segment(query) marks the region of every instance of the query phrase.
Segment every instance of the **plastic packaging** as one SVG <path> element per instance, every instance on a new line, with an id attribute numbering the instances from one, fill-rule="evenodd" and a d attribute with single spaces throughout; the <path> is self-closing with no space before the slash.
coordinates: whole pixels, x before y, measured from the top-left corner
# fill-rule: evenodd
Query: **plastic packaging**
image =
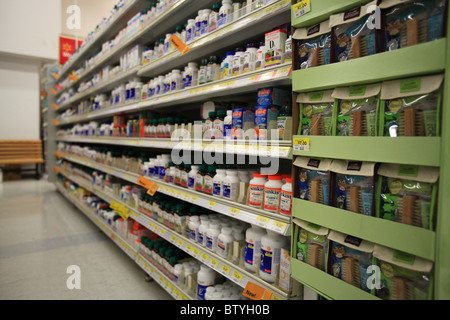
<path id="1" fill-rule="evenodd" d="M 280 196 L 280 206 L 279 213 L 283 215 L 291 216 L 292 214 L 292 181 L 291 177 L 286 179 L 286 184 L 283 185 L 282 190 Z"/>
<path id="2" fill-rule="evenodd" d="M 255 208 L 260 209 L 263 207 L 264 199 L 264 193 L 265 185 L 267 182 L 267 176 L 265 175 L 260 174 L 256 173 L 257 174 L 253 174 L 253 178 L 249 183 L 249 194 L 247 198 L 248 198 L 248 205 Z"/>
<path id="3" fill-rule="evenodd" d="M 216 222 L 211 222 L 209 226 L 209 228 L 207 232 L 207 240 L 206 247 L 210 250 L 215 252 L 217 247 L 217 245 L 218 237 L 221 232 L 220 228 L 220 224 Z"/>
<path id="4" fill-rule="evenodd" d="M 195 190 L 195 182 L 197 173 L 199 169 L 199 166 L 195 165 L 192 165 L 191 167 L 191 171 L 189 172 L 188 179 L 189 177 L 188 184 L 188 188 L 192 190 Z"/>
<path id="5" fill-rule="evenodd" d="M 227 170 L 226 173 L 226 177 L 223 181 L 223 197 L 228 200 L 232 201 L 236 201 L 238 194 L 238 189 L 239 181 L 240 181 L 237 175 L 237 171 L 235 170 Z"/>
<path id="6" fill-rule="evenodd" d="M 214 175 L 213 184 L 214 184 L 213 189 L 213 196 L 218 197 L 223 197 L 223 180 L 225 179 L 226 175 L 226 170 L 224 169 L 217 169 L 216 172 L 217 172 L 215 176 Z"/>
<path id="7" fill-rule="evenodd" d="M 267 234 L 261 238 L 261 251 L 260 266 L 260 270 L 259 274 L 262 279 L 270 283 L 274 283 L 277 279 L 280 260 L 280 256 L 281 248 L 287 245 L 287 238 L 271 230 L 267 230 Z"/>
<path id="8" fill-rule="evenodd" d="M 197 298 L 200 300 L 206 300 L 205 298 L 205 294 L 208 287 L 211 287 L 215 285 L 216 274 L 214 270 L 205 265 L 201 265 L 200 270 L 197 275 L 197 281 L 198 285 L 197 290 Z"/>
<path id="9" fill-rule="evenodd" d="M 223 227 L 221 231 L 221 234 L 218 236 L 217 249 L 216 253 L 222 257 L 227 258 L 229 256 L 232 245 L 234 238 L 232 234 L 232 229 L 227 227 Z"/>
<path id="10" fill-rule="evenodd" d="M 260 256 L 261 242 L 261 238 L 266 235 L 266 231 L 262 228 L 252 224 L 252 227 L 246 230 L 245 239 L 246 243 L 245 252 L 245 268 L 250 271 L 254 273 L 258 270 Z"/>
<path id="11" fill-rule="evenodd" d="M 225 25 L 231 22 L 232 16 L 232 0 L 223 0 L 222 3 L 222 5 L 219 11 L 219 19 L 218 26 L 220 27 Z"/>

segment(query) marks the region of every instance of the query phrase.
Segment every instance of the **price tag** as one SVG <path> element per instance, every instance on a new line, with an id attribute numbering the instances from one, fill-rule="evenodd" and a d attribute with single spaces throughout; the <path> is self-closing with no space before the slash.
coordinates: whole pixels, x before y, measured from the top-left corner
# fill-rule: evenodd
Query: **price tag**
<path id="1" fill-rule="evenodd" d="M 60 123 L 58 120 L 54 119 L 52 119 L 52 123 L 56 126 L 58 126 Z"/>
<path id="2" fill-rule="evenodd" d="M 130 216 L 129 211 L 125 206 L 121 204 L 116 202 L 117 201 L 112 201 L 110 205 L 111 208 L 125 220 L 128 220 L 129 216 Z"/>
<path id="3" fill-rule="evenodd" d="M 217 268 L 217 267 L 219 263 L 218 261 L 212 258 L 211 257 L 210 264 L 213 268 Z"/>
<path id="4" fill-rule="evenodd" d="M 232 276 L 235 280 L 236 282 L 240 283 L 242 281 L 243 277 L 241 274 L 235 271 L 233 271 Z"/>
<path id="5" fill-rule="evenodd" d="M 182 56 L 190 51 L 190 48 L 186 46 L 186 44 L 182 42 L 176 34 L 173 34 L 169 40 L 174 46 L 181 54 L 181 56 Z"/>
<path id="6" fill-rule="evenodd" d="M 209 209 L 212 209 L 216 207 L 217 203 L 218 202 L 210 201 L 209 201 L 208 205 Z"/>
<path id="7" fill-rule="evenodd" d="M 55 73 L 52 73 L 52 77 L 57 80 L 59 79 L 59 75 Z"/>
<path id="8" fill-rule="evenodd" d="M 301 152 L 309 152 L 310 150 L 310 139 L 304 138 L 295 138 L 294 141 L 294 151 Z"/>
<path id="9" fill-rule="evenodd" d="M 142 176 L 141 175 L 137 181 L 137 185 L 138 184 L 146 189 L 150 189 L 150 188 L 154 183 Z"/>
<path id="10" fill-rule="evenodd" d="M 72 74 L 71 74 L 67 77 L 70 79 L 75 82 L 79 81 L 78 80 L 78 77 Z"/>
<path id="11" fill-rule="evenodd" d="M 51 89 L 50 92 L 54 95 L 56 95 L 58 93 L 55 89 Z"/>
<path id="12" fill-rule="evenodd" d="M 59 106 L 55 104 L 52 104 L 52 108 L 55 110 L 58 110 L 59 108 Z"/>
<path id="13" fill-rule="evenodd" d="M 224 274 L 224 275 L 228 275 L 231 271 L 231 269 L 227 266 L 223 264 L 222 264 L 220 268 L 220 272 Z"/>
<path id="14" fill-rule="evenodd" d="M 55 156 L 59 158 L 63 157 L 62 156 L 60 152 L 55 152 Z"/>
<path id="15" fill-rule="evenodd" d="M 248 282 L 243 293 L 244 296 L 256 301 L 265 300 L 270 300 L 272 295 L 271 291 L 264 288 L 249 281 Z"/>
<path id="16" fill-rule="evenodd" d="M 275 220 L 273 222 L 274 229 L 281 231 L 279 232 L 284 232 L 286 230 L 287 226 L 287 224 L 283 222 Z"/>
<path id="17" fill-rule="evenodd" d="M 235 208 L 231 207 L 230 207 L 229 211 L 231 214 L 231 215 L 235 216 L 239 214 L 240 213 L 240 209 Z"/>
<path id="18" fill-rule="evenodd" d="M 257 219 L 257 224 L 261 226 L 266 227 L 270 220 L 271 219 L 263 216 L 257 216 L 256 221 Z"/>
<path id="19" fill-rule="evenodd" d="M 297 3 L 298 4 L 293 5 L 293 10 L 295 18 L 298 18 L 307 13 L 311 11 L 311 0 L 303 0 Z"/>
<path id="20" fill-rule="evenodd" d="M 200 257 L 204 262 L 208 261 L 209 259 L 209 257 L 206 253 L 202 253 Z"/>

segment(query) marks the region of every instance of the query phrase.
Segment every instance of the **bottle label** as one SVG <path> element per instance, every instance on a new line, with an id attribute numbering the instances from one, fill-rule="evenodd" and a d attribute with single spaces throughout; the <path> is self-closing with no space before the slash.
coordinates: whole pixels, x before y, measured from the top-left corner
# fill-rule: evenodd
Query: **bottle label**
<path id="1" fill-rule="evenodd" d="M 248 242 L 246 242 L 245 255 L 245 262 L 250 265 L 253 266 L 256 261 L 254 261 L 255 245 L 255 244 Z"/>
<path id="2" fill-rule="evenodd" d="M 222 184 L 220 183 L 214 183 L 213 188 L 213 195 L 216 196 L 217 196 L 221 197 L 222 195 Z"/>
<path id="3" fill-rule="evenodd" d="M 208 33 L 208 18 L 204 19 L 203 19 L 201 23 L 200 35 L 204 35 L 204 34 Z"/>
<path id="4" fill-rule="evenodd" d="M 224 124 L 224 137 L 231 137 L 232 133 L 231 135 L 232 131 L 232 125 L 230 124 Z"/>
<path id="5" fill-rule="evenodd" d="M 228 256 L 229 251 L 231 243 L 227 243 L 220 241 L 218 241 L 217 244 L 218 254 L 224 257 Z"/>
<path id="6" fill-rule="evenodd" d="M 260 258 L 261 256 L 260 263 L 260 270 L 268 274 L 272 274 L 272 268 L 273 256 L 273 252 L 267 250 L 261 249 L 261 251 Z"/>
<path id="7" fill-rule="evenodd" d="M 192 41 L 193 39 L 193 30 L 194 29 L 190 28 L 186 30 L 186 39 L 187 43 L 188 41 Z"/>
<path id="8" fill-rule="evenodd" d="M 193 177 L 189 177 L 188 180 L 188 188 L 193 189 L 195 188 L 195 178 Z"/>
<path id="9" fill-rule="evenodd" d="M 280 214 L 289 215 L 291 215 L 292 201 L 292 192 L 282 191 L 280 197 Z"/>
<path id="10" fill-rule="evenodd" d="M 280 198 L 281 188 L 265 188 L 264 195 L 264 209 L 272 212 L 276 212 L 278 211 L 279 203 Z"/>
<path id="11" fill-rule="evenodd" d="M 213 178 L 209 176 L 206 176 L 204 177 L 203 192 L 207 194 L 212 194 L 213 192 L 213 186 L 214 188 L 213 182 Z"/>
<path id="12" fill-rule="evenodd" d="M 204 232 L 200 232 L 199 230 L 197 241 L 199 244 L 203 245 L 205 239 L 205 235 L 206 236 Z"/>
<path id="13" fill-rule="evenodd" d="M 206 247 L 211 250 L 213 250 L 215 241 L 214 237 L 208 236 L 207 235 Z"/>
<path id="14" fill-rule="evenodd" d="M 181 186 L 186 188 L 188 185 L 188 174 L 186 172 L 182 172 L 181 175 L 180 184 Z"/>
<path id="15" fill-rule="evenodd" d="M 231 184 L 223 184 L 223 197 L 228 199 L 232 198 L 232 188 Z"/>
<path id="16" fill-rule="evenodd" d="M 205 297 L 206 289 L 209 287 L 213 285 L 204 285 L 198 284 L 197 295 L 198 299 L 201 300 L 205 300 Z"/>
<path id="17" fill-rule="evenodd" d="M 215 14 L 211 14 L 209 18 L 210 18 L 209 25 L 209 32 L 211 32 L 217 29 L 218 25 L 218 20 L 217 22 L 218 15 L 216 12 Z"/>
<path id="18" fill-rule="evenodd" d="M 261 208 L 263 203 L 264 197 L 264 186 L 260 185 L 250 185 L 249 188 L 249 198 L 248 205 L 253 207 L 260 208 Z"/>
<path id="19" fill-rule="evenodd" d="M 196 230 L 194 229 L 190 229 L 189 235 L 190 233 L 190 239 L 194 241 L 196 241 Z"/>
<path id="20" fill-rule="evenodd" d="M 196 191 L 203 192 L 203 187 L 204 179 L 203 175 L 199 174 L 197 174 L 195 180 L 195 189 Z"/>

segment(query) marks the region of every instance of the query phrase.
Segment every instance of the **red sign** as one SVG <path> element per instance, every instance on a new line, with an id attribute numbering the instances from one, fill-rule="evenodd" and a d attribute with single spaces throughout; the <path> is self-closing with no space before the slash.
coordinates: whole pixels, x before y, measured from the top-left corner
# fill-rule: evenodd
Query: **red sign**
<path id="1" fill-rule="evenodd" d="M 83 42 L 83 40 L 78 40 L 78 42 L 75 38 L 66 36 L 60 36 L 59 43 L 59 61 L 60 65 L 64 65 L 70 57 Z"/>

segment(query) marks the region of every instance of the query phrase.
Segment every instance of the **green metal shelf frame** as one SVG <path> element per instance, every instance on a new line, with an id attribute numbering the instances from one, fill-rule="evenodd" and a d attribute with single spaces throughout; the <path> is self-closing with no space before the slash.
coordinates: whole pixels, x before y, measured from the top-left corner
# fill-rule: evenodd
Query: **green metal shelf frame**
<path id="1" fill-rule="evenodd" d="M 429 74 L 443 73 L 446 65 L 446 38 L 437 40 L 389 52 L 386 52 L 360 58 L 302 70 L 296 70 L 292 72 L 293 84 L 293 92 L 309 92 L 330 89 L 334 89 L 339 87 L 375 83 L 389 80 L 400 79 Z"/>
<path id="2" fill-rule="evenodd" d="M 338 0 L 340 1 L 332 0 L 322 0 L 316 1 L 312 0 L 310 12 L 298 18 L 295 17 L 293 9 L 291 12 L 291 20 L 292 26 L 296 28 L 300 28 L 312 26 L 326 20 L 333 14 L 351 9 L 355 7 L 363 5 L 371 1 L 372 0 Z"/>
<path id="3" fill-rule="evenodd" d="M 305 138 L 310 139 L 310 151 L 293 151 L 293 156 L 300 156 L 339 159 L 386 163 L 394 163 L 436 167 L 440 166 L 441 156 L 441 137 L 400 137 L 396 138 L 384 137 L 351 137 L 329 136 L 294 136 L 294 139 Z"/>
<path id="4" fill-rule="evenodd" d="M 373 242 L 382 245 L 418 256 L 433 261 L 435 260 L 435 239 L 436 233 L 432 231 L 416 227 L 382 219 L 377 217 L 366 216 L 337 208 L 299 199 L 293 199 L 293 217 L 301 219 L 334 230 Z"/>
<path id="5" fill-rule="evenodd" d="M 349 284 L 344 281 L 333 276 L 323 271 L 309 265 L 296 259 L 291 257 L 291 270 L 293 278 L 299 282 L 317 292 L 324 297 L 331 300 L 380 300 L 379 298 Z"/>
<path id="6" fill-rule="evenodd" d="M 401 138 L 389 140 L 384 137 L 360 139 L 356 137 L 321 137 L 301 136 L 310 139 L 310 152 L 293 152 L 294 156 L 308 156 L 367 161 L 435 166 L 440 166 L 439 194 L 436 232 L 430 231 L 394 223 L 377 218 L 367 217 L 346 212 L 339 212 L 339 209 L 319 207 L 315 204 L 293 200 L 293 216 L 346 233 L 417 255 L 434 261 L 434 297 L 438 300 L 450 300 L 450 196 L 450 42 L 448 37 L 442 39 L 394 51 L 313 68 L 293 71 L 293 91 L 298 93 L 311 92 L 339 87 L 375 83 L 390 80 L 441 73 L 445 73 L 443 104 L 441 119 L 442 125 L 441 137 L 433 138 Z M 364 299 L 360 293 L 353 292 L 329 275 L 293 258 L 291 275 L 297 280 L 325 297 L 332 299 Z M 292 18 L 292 25 L 297 28 L 311 26 L 325 20 L 332 14 L 369 2 L 345 0 L 341 1 L 324 0 L 311 3 L 312 11 L 298 19 Z M 402 235 L 408 235 L 408 240 L 398 241 Z M 447 22 L 447 35 L 450 35 L 450 23 Z M 448 15 L 450 17 L 450 6 L 447 7 Z"/>

